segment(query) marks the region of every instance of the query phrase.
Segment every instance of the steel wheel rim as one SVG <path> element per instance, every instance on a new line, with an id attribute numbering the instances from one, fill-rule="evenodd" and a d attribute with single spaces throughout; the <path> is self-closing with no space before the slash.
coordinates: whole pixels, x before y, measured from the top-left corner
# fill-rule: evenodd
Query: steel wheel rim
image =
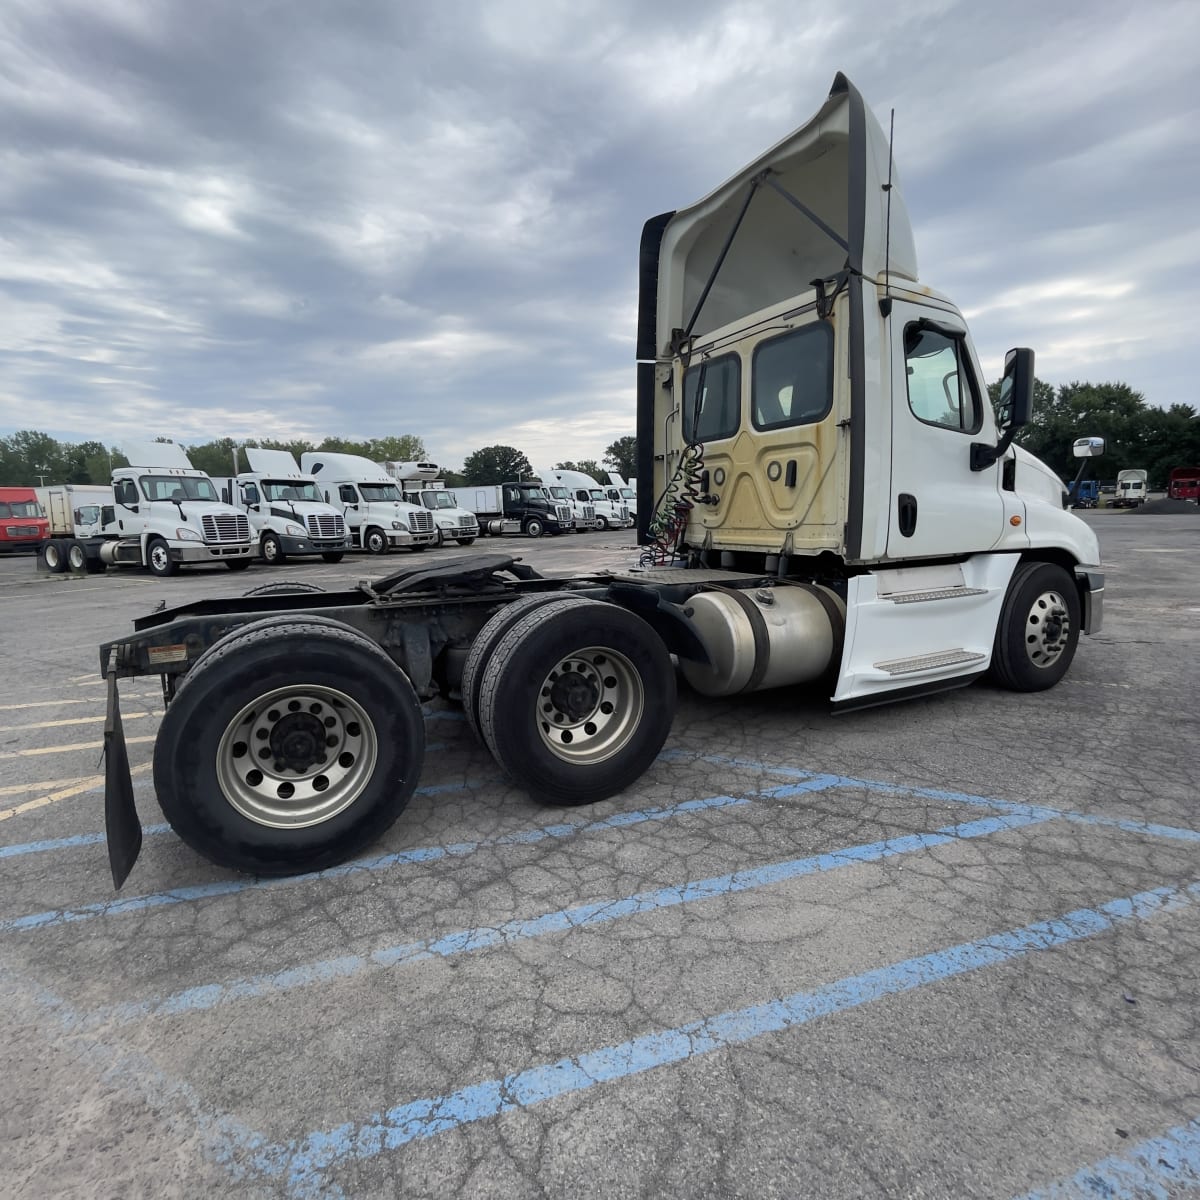
<path id="1" fill-rule="evenodd" d="M 77 545 L 73 545 L 68 552 L 68 562 L 72 569 L 77 570 L 83 569 L 86 563 L 86 556 L 82 548 Z"/>
<path id="2" fill-rule="evenodd" d="M 1025 629 L 1025 649 L 1030 662 L 1041 670 L 1052 667 L 1065 651 L 1071 631 L 1070 612 L 1063 597 L 1058 591 L 1048 590 L 1036 598 L 1027 617 Z"/>
<path id="3" fill-rule="evenodd" d="M 166 547 L 159 542 L 152 547 L 150 556 L 152 565 L 159 570 L 165 568 L 169 562 L 169 554 Z"/>
<path id="4" fill-rule="evenodd" d="M 368 535 L 367 548 L 372 553 L 380 553 L 384 547 L 384 536 L 378 533 L 373 532 Z"/>
<path id="5" fill-rule="evenodd" d="M 272 538 L 268 538 L 263 540 L 263 555 L 265 560 L 272 563 L 278 555 L 278 543 Z"/>
<path id="6" fill-rule="evenodd" d="M 57 545 L 47 544 L 44 550 L 44 558 L 47 566 L 56 570 L 61 563 L 61 554 L 60 549 Z"/>
<path id="7" fill-rule="evenodd" d="M 608 647 L 592 646 L 559 658 L 543 680 L 535 699 L 535 721 L 543 744 L 559 759 L 577 766 L 599 763 L 615 755 L 629 742 L 641 722 L 645 707 L 645 697 L 640 674 L 628 657 Z"/>
<path id="8" fill-rule="evenodd" d="M 378 759 L 378 741 L 374 726 L 364 709 L 348 695 L 334 688 L 302 683 L 272 690 L 247 703 L 228 723 L 216 753 L 217 780 L 226 799 L 238 813 L 257 824 L 277 829 L 302 828 L 328 821 L 353 804 L 370 780 Z"/>

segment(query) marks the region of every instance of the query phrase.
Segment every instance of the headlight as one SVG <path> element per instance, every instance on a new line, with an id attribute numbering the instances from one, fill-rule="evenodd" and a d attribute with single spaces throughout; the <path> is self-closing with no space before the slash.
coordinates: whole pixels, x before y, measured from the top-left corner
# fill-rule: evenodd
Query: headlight
<path id="1" fill-rule="evenodd" d="M 178 527 L 175 531 L 175 535 L 178 540 L 199 542 L 203 541 L 202 535 L 195 530 L 184 527 Z"/>
<path id="2" fill-rule="evenodd" d="M 397 530 L 406 531 L 408 526 L 403 522 L 395 519 L 392 523 L 392 529 Z"/>
<path id="3" fill-rule="evenodd" d="M 305 537 L 307 532 L 302 526 L 291 524 L 286 524 L 284 530 L 288 535 L 298 537 Z"/>

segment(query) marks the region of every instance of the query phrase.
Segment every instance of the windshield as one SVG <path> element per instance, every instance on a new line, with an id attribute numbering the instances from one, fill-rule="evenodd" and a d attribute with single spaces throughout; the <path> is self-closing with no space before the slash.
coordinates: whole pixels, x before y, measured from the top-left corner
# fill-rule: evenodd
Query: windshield
<path id="1" fill-rule="evenodd" d="M 452 509 L 457 507 L 457 500 L 453 493 L 442 490 L 427 490 L 420 494 L 426 507 L 432 509 Z"/>
<path id="2" fill-rule="evenodd" d="M 315 484 L 310 481 L 262 480 L 262 490 L 268 501 L 298 501 L 321 502 L 322 498 Z"/>
<path id="3" fill-rule="evenodd" d="M 589 495 L 593 501 L 605 501 L 607 498 L 603 490 L 596 488 L 598 489 L 589 489 Z"/>
<path id="4" fill-rule="evenodd" d="M 624 487 L 620 489 L 620 493 L 623 498 L 631 500 L 635 498 L 635 494 L 631 488 Z"/>
<path id="5" fill-rule="evenodd" d="M 90 525 L 95 523 L 100 520 L 101 509 L 101 505 L 87 505 L 74 510 L 73 516 L 76 524 L 81 525 Z"/>
<path id="6" fill-rule="evenodd" d="M 218 502 L 218 498 L 215 488 L 207 477 L 181 476 L 166 476 L 148 475 L 141 477 L 139 481 L 143 494 L 147 500 L 191 501 Z"/>
<path id="7" fill-rule="evenodd" d="M 399 501 L 403 498 L 395 484 L 378 482 L 380 483 L 359 483 L 359 490 L 364 501 L 368 502 Z"/>
<path id="8" fill-rule="evenodd" d="M 0 502 L 0 518 L 19 517 L 39 517 L 43 515 L 40 505 L 32 501 L 16 501 L 12 502 Z"/>
<path id="9" fill-rule="evenodd" d="M 554 499 L 561 500 L 569 500 L 567 489 L 562 486 L 554 486 L 548 488 L 549 493 Z"/>

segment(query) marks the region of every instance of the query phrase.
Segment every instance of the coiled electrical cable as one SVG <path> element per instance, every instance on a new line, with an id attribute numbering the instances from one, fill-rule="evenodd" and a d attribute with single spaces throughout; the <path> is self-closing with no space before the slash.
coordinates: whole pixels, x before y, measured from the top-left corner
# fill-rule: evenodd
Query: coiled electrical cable
<path id="1" fill-rule="evenodd" d="M 683 535 L 686 529 L 689 514 L 702 493 L 701 484 L 704 455 L 703 444 L 695 441 L 685 448 L 673 475 L 655 506 L 655 514 L 648 531 L 651 541 L 638 558 L 641 565 L 645 567 L 666 564 L 681 555 Z"/>

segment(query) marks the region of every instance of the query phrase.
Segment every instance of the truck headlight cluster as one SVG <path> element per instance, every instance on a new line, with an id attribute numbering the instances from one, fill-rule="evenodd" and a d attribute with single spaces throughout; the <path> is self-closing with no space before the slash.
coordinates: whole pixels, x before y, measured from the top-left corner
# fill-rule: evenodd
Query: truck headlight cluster
<path id="1" fill-rule="evenodd" d="M 284 528 L 286 533 L 291 536 L 300 537 L 305 537 L 307 532 L 302 526 L 291 524 L 286 524 Z"/>
<path id="2" fill-rule="evenodd" d="M 395 530 L 407 531 L 407 527 L 405 523 L 395 519 L 392 523 L 392 528 Z"/>
<path id="3" fill-rule="evenodd" d="M 203 537 L 198 531 L 185 527 L 178 527 L 175 531 L 175 535 L 178 540 L 188 541 L 203 542 Z"/>

